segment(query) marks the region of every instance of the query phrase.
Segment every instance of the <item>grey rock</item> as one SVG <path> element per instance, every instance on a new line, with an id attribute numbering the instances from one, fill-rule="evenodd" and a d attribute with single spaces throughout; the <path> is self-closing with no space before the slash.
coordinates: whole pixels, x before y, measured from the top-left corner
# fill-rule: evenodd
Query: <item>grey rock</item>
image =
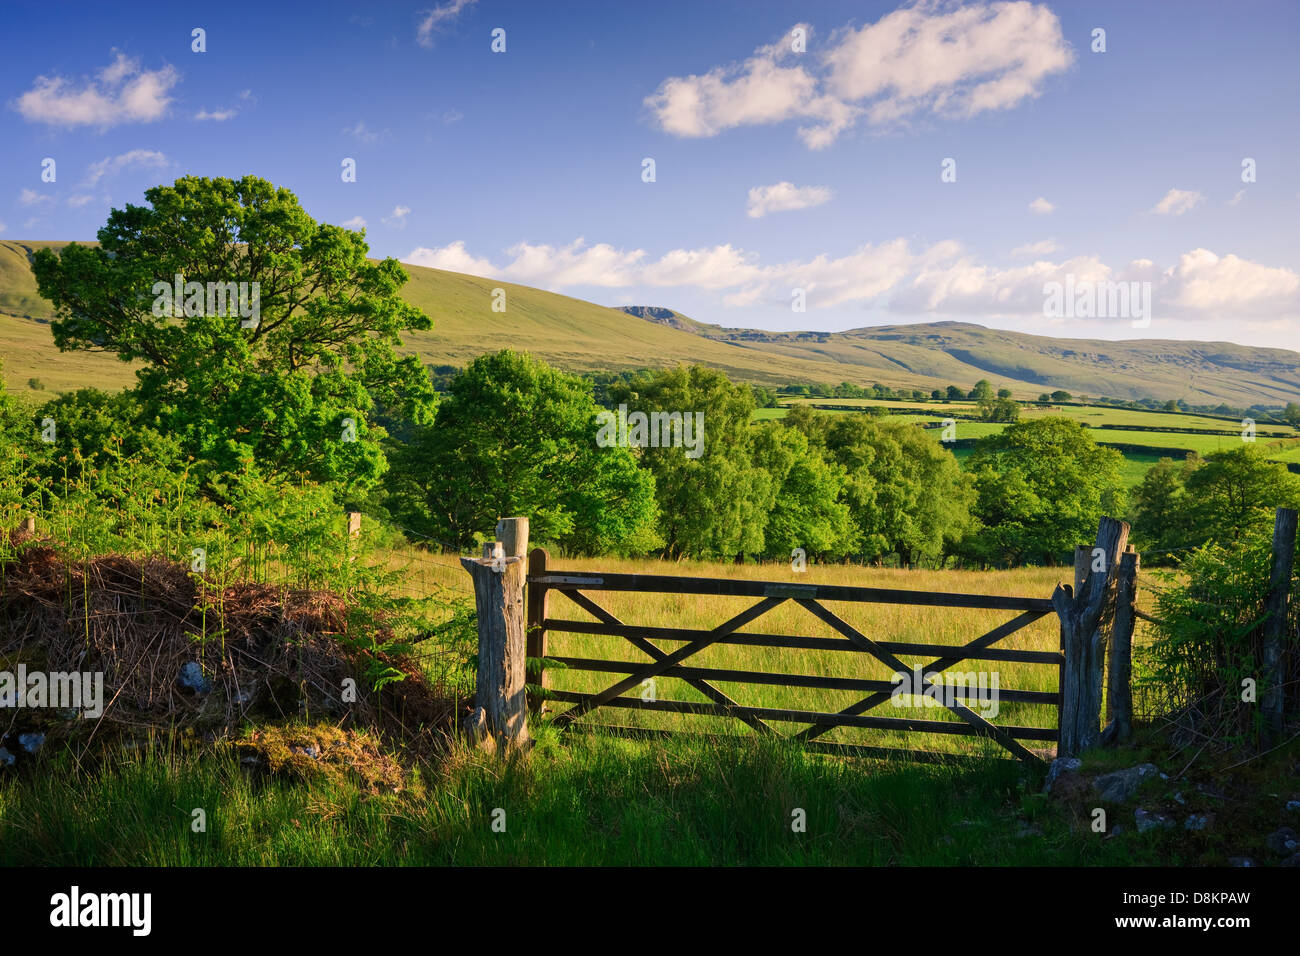
<path id="1" fill-rule="evenodd" d="M 12 766 L 16 760 L 15 756 L 9 752 L 6 748 L 0 746 L 0 767 L 5 767 Z"/>
<path id="2" fill-rule="evenodd" d="M 38 752 L 43 744 L 45 739 L 45 734 L 32 732 L 19 735 L 19 743 L 28 753 L 33 754 Z"/>
<path id="3" fill-rule="evenodd" d="M 1150 813 L 1139 807 L 1135 812 L 1135 820 L 1137 832 L 1144 833 L 1157 828 L 1169 829 L 1174 826 L 1174 820 L 1157 813 Z"/>
<path id="4" fill-rule="evenodd" d="M 1146 763 L 1130 768 L 1099 776 L 1093 780 L 1093 787 L 1103 802 L 1124 803 L 1130 799 L 1145 780 L 1159 774 L 1158 768 L 1154 764 Z"/>
<path id="5" fill-rule="evenodd" d="M 1285 806 L 1288 811 L 1300 811 L 1300 800 L 1288 800 Z"/>
<path id="6" fill-rule="evenodd" d="M 1212 814 L 1192 814 L 1187 817 L 1184 824 L 1186 830 L 1193 831 L 1205 830 L 1210 825 L 1214 818 Z"/>
<path id="7" fill-rule="evenodd" d="M 1278 855 L 1289 855 L 1300 850 L 1300 839 L 1295 830 L 1289 827 L 1282 827 L 1267 836 L 1264 843 L 1270 851 Z"/>
<path id="8" fill-rule="evenodd" d="M 1078 758 L 1055 758 L 1050 765 L 1043 789 L 1043 794 L 1050 794 L 1052 786 L 1063 774 L 1077 772 L 1082 765 L 1082 761 Z"/>
<path id="9" fill-rule="evenodd" d="M 203 675 L 201 667 L 197 661 L 190 661 L 182 666 L 178 682 L 184 687 L 193 691 L 197 694 L 208 694 L 212 688 L 211 682 Z"/>
<path id="10" fill-rule="evenodd" d="M 1174 793 L 1173 798 L 1174 800 L 1181 805 L 1186 805 L 1186 800 L 1181 791 Z"/>

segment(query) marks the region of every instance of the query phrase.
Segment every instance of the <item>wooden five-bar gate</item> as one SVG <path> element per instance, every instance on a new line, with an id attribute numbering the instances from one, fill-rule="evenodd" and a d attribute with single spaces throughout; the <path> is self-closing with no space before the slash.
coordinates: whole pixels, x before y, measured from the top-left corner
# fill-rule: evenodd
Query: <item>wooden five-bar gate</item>
<path id="1" fill-rule="evenodd" d="M 526 559 L 527 519 L 504 519 L 482 559 L 461 559 L 475 580 L 480 626 L 480 661 L 476 708 L 466 727 L 478 739 L 503 739 L 509 747 L 527 743 L 527 712 L 540 717 L 542 706 L 569 705 L 548 718 L 559 728 L 658 736 L 676 731 L 591 723 L 582 719 L 602 708 L 631 709 L 738 719 L 762 736 L 781 733 L 774 725 L 796 725 L 787 735 L 812 750 L 870 757 L 901 755 L 923 760 L 949 759 L 952 754 L 818 740 L 836 728 L 975 736 L 994 741 L 1014 757 L 1036 765 L 1052 755 L 1071 755 L 1097 741 L 1104 642 L 1115 621 L 1115 593 L 1124 593 L 1119 567 L 1136 572 L 1136 554 L 1123 552 L 1128 526 L 1103 518 L 1096 548 L 1077 551 L 1074 586 L 1059 586 L 1051 599 L 816 584 L 551 569 L 546 551 L 535 548 Z M 908 687 L 908 695 L 929 696 L 957 719 L 937 720 L 873 714 L 899 690 L 898 681 L 699 666 L 690 659 L 714 644 L 861 654 L 886 666 L 893 675 L 923 675 L 924 687 Z M 963 644 L 901 642 L 867 635 L 827 606 L 827 602 L 993 610 L 1015 615 Z M 965 661 L 1035 664 L 1055 669 L 1055 691 L 996 688 L 996 701 L 1051 706 L 1057 717 L 1054 727 L 997 724 L 969 706 L 984 689 L 943 683 L 943 672 Z M 614 592 L 748 598 L 754 603 L 708 629 L 627 624 L 594 597 Z M 780 685 L 860 694 L 853 704 L 832 712 L 742 705 L 718 685 Z M 548 635 L 559 633 L 619 637 L 645 656 L 641 661 L 548 654 Z M 787 601 L 799 605 L 829 629 L 821 636 L 769 633 L 752 626 Z M 1051 651 L 998 647 L 1007 638 L 1052 612 L 1060 618 L 1061 646 Z M 543 662 L 569 670 L 609 674 L 611 683 L 595 693 L 547 688 Z M 627 693 L 657 678 L 676 678 L 698 691 L 705 700 L 660 699 Z M 1127 633 L 1111 644 L 1112 668 L 1130 652 Z M 903 663 L 899 655 L 928 659 L 920 666 Z M 576 606 L 593 620 L 566 617 Z M 524 677 L 526 659 L 533 663 L 532 685 Z"/>
<path id="2" fill-rule="evenodd" d="M 556 726 L 567 727 L 599 707 L 622 708 L 737 718 L 764 736 L 777 733 L 772 723 L 808 724 L 791 736 L 817 749 L 867 756 L 883 756 L 898 752 L 895 748 L 812 743 L 836 726 L 988 737 L 1022 760 L 1040 759 L 1018 741 L 1057 741 L 1057 727 L 998 726 L 965 705 L 975 688 L 957 687 L 937 697 L 960 721 L 875 716 L 868 713 L 890 700 L 898 685 L 889 681 L 690 666 L 687 660 L 714 644 L 849 652 L 868 655 L 898 673 L 911 675 L 919 668 L 903 663 L 897 655 L 924 655 L 933 659 L 918 669 L 928 679 L 966 660 L 1035 663 L 1061 667 L 1063 658 L 1059 653 L 996 648 L 997 643 L 1054 610 L 1049 599 L 1043 599 L 711 578 L 547 571 L 547 553 L 539 549 L 530 556 L 529 657 L 550 659 L 566 669 L 626 674 L 598 693 L 551 690 L 533 696 L 534 711 L 542 698 L 573 705 L 553 718 Z M 1012 619 L 962 645 L 911 643 L 871 639 L 824 605 L 826 601 L 990 609 L 1020 612 Z M 752 605 L 709 630 L 627 625 L 590 597 L 590 593 L 612 591 L 690 595 L 721 595 L 756 599 Z M 836 713 L 738 705 L 718 683 L 760 684 L 859 692 L 865 696 Z M 547 655 L 548 632 L 619 636 L 649 658 L 644 662 Z M 814 637 L 742 631 L 788 600 L 796 603 L 827 625 L 836 636 Z M 704 701 L 649 699 L 623 694 L 655 678 L 680 678 L 708 699 Z M 1059 706 L 1059 691 L 1050 693 L 998 688 L 998 700 Z M 595 618 L 595 622 L 551 617 L 549 596 L 556 592 Z M 642 729 L 601 724 L 603 733 L 645 733 Z M 656 641 L 685 642 L 675 650 L 666 651 Z M 933 758 L 933 753 L 909 751 L 910 757 Z"/>

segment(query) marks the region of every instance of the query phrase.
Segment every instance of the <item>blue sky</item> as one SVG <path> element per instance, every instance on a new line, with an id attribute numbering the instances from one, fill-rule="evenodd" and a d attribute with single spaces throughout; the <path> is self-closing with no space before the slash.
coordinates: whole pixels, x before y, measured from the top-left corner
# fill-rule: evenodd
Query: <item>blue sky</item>
<path id="1" fill-rule="evenodd" d="M 0 239 L 92 239 L 111 207 L 139 201 L 148 186 L 187 175 L 258 175 L 293 190 L 316 219 L 365 227 L 373 254 L 502 278 L 612 305 L 657 304 L 724 326 L 828 330 L 949 318 L 1057 336 L 1223 340 L 1300 349 L 1300 67 L 1300 6 L 1293 2 L 803 3 L 749 2 L 553 3 L 447 0 L 431 3 L 204 4 L 187 12 L 160 3 L 4 3 L 0 46 Z M 1044 283 L 1143 280 L 1154 289 L 1150 326 L 1121 317 L 1055 318 L 1044 315 Z M 342 159 L 356 159 L 357 182 L 342 182 Z M 191 51 L 193 28 L 206 30 L 206 52 Z M 944 159 L 955 159 L 956 182 L 940 181 Z M 57 161 L 55 182 L 41 180 L 45 157 Z M 1106 52 L 1093 52 L 1093 29 L 1105 29 Z M 1255 182 L 1242 182 L 1242 160 L 1255 160 Z M 505 52 L 490 49 L 495 28 L 505 30 Z M 644 159 L 654 159 L 655 181 L 643 182 Z"/>

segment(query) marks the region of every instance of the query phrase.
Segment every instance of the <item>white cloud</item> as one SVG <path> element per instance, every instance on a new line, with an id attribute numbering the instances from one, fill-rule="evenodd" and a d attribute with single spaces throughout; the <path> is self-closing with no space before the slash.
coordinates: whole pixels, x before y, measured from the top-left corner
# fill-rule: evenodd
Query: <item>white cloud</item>
<path id="1" fill-rule="evenodd" d="M 77 194 L 70 196 L 67 200 L 67 204 L 73 208 L 81 208 L 89 204 L 94 201 L 94 196 L 87 194 Z"/>
<path id="2" fill-rule="evenodd" d="M 463 240 L 458 240 L 446 246 L 432 248 L 418 247 L 406 256 L 402 261 L 414 265 L 486 277 L 496 277 L 500 272 L 488 260 L 474 257 L 467 251 Z"/>
<path id="3" fill-rule="evenodd" d="M 1205 197 L 1198 191 L 1187 191 L 1171 188 L 1167 194 L 1150 211 L 1155 214 L 1166 215 L 1181 215 L 1190 210 L 1202 202 Z"/>
<path id="4" fill-rule="evenodd" d="M 210 111 L 201 108 L 192 118 L 197 121 L 211 121 L 222 122 L 232 118 L 238 114 L 238 110 L 234 109 L 222 109 Z"/>
<path id="5" fill-rule="evenodd" d="M 400 229 L 405 227 L 406 223 L 406 218 L 412 210 L 410 208 L 399 204 L 395 206 L 391 214 L 387 217 L 382 218 L 383 223 L 391 227 Z"/>
<path id="6" fill-rule="evenodd" d="M 501 278 L 555 290 L 579 286 L 618 288 L 635 286 L 695 288 L 719 292 L 731 289 L 725 304 L 767 300 L 788 302 L 792 289 L 802 287 L 817 305 L 826 306 L 879 295 L 901 280 L 913 259 L 902 239 L 876 246 L 866 245 L 845 257 L 833 258 L 826 256 L 763 267 L 757 263 L 757 256 L 727 244 L 695 249 L 674 249 L 651 261 L 644 249 L 621 250 L 604 243 L 589 246 L 580 238 L 563 247 L 522 242 L 506 250 L 509 260 L 502 266 L 472 255 L 461 240 L 439 248 L 417 248 L 403 260 L 412 264 Z"/>
<path id="7" fill-rule="evenodd" d="M 180 79 L 179 73 L 169 65 L 157 70 L 142 70 L 138 60 L 116 51 L 115 60 L 93 79 L 87 79 L 80 85 L 63 76 L 37 76 L 32 88 L 22 94 L 11 104 L 29 121 L 65 127 L 94 126 L 105 128 L 128 122 L 151 122 L 163 119 L 171 102 L 170 92 Z"/>
<path id="8" fill-rule="evenodd" d="M 473 4 L 477 0 L 451 0 L 429 10 L 421 11 L 422 17 L 417 29 L 417 43 L 421 46 L 427 48 L 433 48 L 433 34 L 441 30 L 453 20 L 467 7 Z"/>
<path id="9" fill-rule="evenodd" d="M 29 188 L 25 188 L 21 190 L 18 200 L 18 203 L 23 206 L 34 206 L 46 204 L 53 202 L 53 197 L 47 194 L 39 193 Z"/>
<path id="10" fill-rule="evenodd" d="M 1056 208 L 1053 204 L 1042 197 L 1038 197 L 1028 204 L 1028 208 L 1033 212 L 1037 214 L 1044 215 L 1051 212 Z"/>
<path id="11" fill-rule="evenodd" d="M 702 75 L 669 77 L 644 101 L 663 130 L 678 137 L 709 137 L 734 127 L 802 120 L 799 135 L 810 149 L 826 148 L 861 117 L 874 126 L 894 126 L 914 116 L 968 118 L 986 111 L 1009 109 L 1041 94 L 1044 79 L 1068 69 L 1074 58 L 1054 13 L 1045 6 L 1028 3 L 979 3 L 954 9 L 927 2 L 895 11 L 857 30 L 849 26 L 835 32 L 823 56 L 792 53 L 789 34 L 742 62 L 714 67 Z"/>
<path id="12" fill-rule="evenodd" d="M 87 169 L 86 184 L 92 186 L 107 176 L 112 176 L 128 168 L 164 168 L 170 163 L 164 154 L 155 150 L 135 149 L 114 157 L 108 157 L 92 164 Z"/>
<path id="13" fill-rule="evenodd" d="M 1010 254 L 1012 258 L 1019 258 L 1049 255 L 1058 251 L 1060 247 L 1055 240 L 1049 239 L 1022 245 L 1012 249 Z"/>
<path id="14" fill-rule="evenodd" d="M 0 222 L 0 233 L 3 233 L 7 228 L 6 224 L 2 222 Z"/>
<path id="15" fill-rule="evenodd" d="M 1198 248 L 1180 256 L 1179 263 L 1165 272 L 1164 279 L 1173 302 L 1190 310 L 1228 312 L 1248 312 L 1269 311 L 1289 304 L 1293 310 L 1297 308 L 1297 292 L 1300 288 L 1300 277 L 1291 269 L 1268 267 L 1231 254 L 1221 257 L 1206 249 Z"/>
<path id="16" fill-rule="evenodd" d="M 810 208 L 826 203 L 832 196 L 832 190 L 827 187 L 816 186 L 798 187 L 786 180 L 773 185 L 750 188 L 748 195 L 747 214 L 750 218 L 760 218 L 772 212 Z"/>
<path id="17" fill-rule="evenodd" d="M 757 254 L 728 244 L 692 249 L 672 249 L 655 258 L 643 249 L 620 249 L 605 243 L 589 245 L 581 238 L 564 246 L 521 242 L 509 248 L 501 264 L 473 254 L 462 239 L 441 247 L 417 247 L 402 260 L 411 264 L 506 280 L 557 291 L 578 287 L 621 289 L 687 288 L 717 294 L 723 306 L 788 305 L 793 289 L 804 289 L 810 310 L 848 304 L 874 307 L 900 315 L 1027 317 L 1042 321 L 1045 283 L 1123 281 L 1151 281 L 1155 315 L 1160 318 L 1214 319 L 1238 315 L 1264 319 L 1300 316 L 1300 278 L 1292 271 L 1198 249 L 1182 255 L 1177 266 L 1161 271 L 1151 259 L 1135 259 L 1118 269 L 1091 254 L 1055 261 L 1043 257 L 1057 250 L 1052 239 L 1014 250 L 1035 255 L 1033 262 L 1000 269 L 982 262 L 953 239 L 914 249 L 902 238 L 862 246 L 845 255 L 763 264 Z"/>
<path id="18" fill-rule="evenodd" d="M 626 252 L 604 243 L 588 247 L 580 236 L 567 246 L 559 247 L 546 244 L 538 245 L 522 241 L 506 251 L 514 258 L 500 273 L 504 277 L 531 284 L 542 282 L 558 288 L 579 285 L 614 287 L 636 284 L 636 274 L 634 268 L 647 254 L 641 250 Z"/>
<path id="19" fill-rule="evenodd" d="M 367 222 L 362 216 L 355 216 L 339 224 L 344 228 L 349 230 L 358 231 L 366 228 Z"/>

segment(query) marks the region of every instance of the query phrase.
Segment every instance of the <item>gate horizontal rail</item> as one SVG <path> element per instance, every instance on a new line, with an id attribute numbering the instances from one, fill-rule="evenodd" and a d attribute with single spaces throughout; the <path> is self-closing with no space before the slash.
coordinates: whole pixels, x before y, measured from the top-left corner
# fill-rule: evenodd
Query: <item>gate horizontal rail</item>
<path id="1" fill-rule="evenodd" d="M 878 603 L 929 606 L 1053 612 L 1051 600 L 1026 597 L 874 588 L 832 585 L 797 584 L 743 580 L 632 574 L 547 573 L 528 577 L 529 582 L 548 589 L 565 590 L 636 591 L 652 592 Z"/>
<path id="2" fill-rule="evenodd" d="M 978 648 L 969 651 L 962 645 L 931 644 L 906 642 L 876 641 L 876 646 L 897 654 L 954 656 L 953 651 L 963 651 L 959 659 L 1030 663 L 1058 664 L 1061 656 L 1059 651 L 1029 651 L 1016 649 Z M 653 639 L 692 640 L 707 634 L 706 630 L 646 626 L 614 625 L 593 622 L 548 618 L 543 623 L 544 630 Z M 715 642 L 732 645 L 861 652 L 858 648 L 841 638 L 824 638 L 741 632 L 736 632 Z"/>
<path id="3" fill-rule="evenodd" d="M 836 690 L 857 690 L 892 693 L 897 691 L 899 685 L 891 681 L 817 676 L 678 665 L 657 676 L 670 678 L 693 679 Z M 632 673 L 644 667 L 644 662 L 553 656 L 546 659 L 562 665 L 567 669 L 614 673 Z M 1058 692 L 1006 690 L 997 690 L 999 701 L 1050 705 L 1055 706 L 1058 701 Z M 936 684 L 943 692 L 964 700 L 977 699 L 981 692 L 979 688 L 953 684 Z"/>
<path id="4" fill-rule="evenodd" d="M 955 735 L 994 737 L 989 731 L 956 721 L 940 721 L 917 718 L 884 718 L 779 708 L 723 705 L 704 702 L 614 697 L 604 702 L 602 706 L 624 709 L 637 709 L 672 713 L 729 717 L 752 716 L 761 719 L 793 722 L 824 727 L 849 727 Z M 1025 727 L 997 725 L 998 730 L 1015 739 L 1052 741 L 1056 739 L 1057 728 Z M 579 703 L 589 699 L 592 695 L 574 692 L 548 691 L 547 698 L 563 702 Z"/>

